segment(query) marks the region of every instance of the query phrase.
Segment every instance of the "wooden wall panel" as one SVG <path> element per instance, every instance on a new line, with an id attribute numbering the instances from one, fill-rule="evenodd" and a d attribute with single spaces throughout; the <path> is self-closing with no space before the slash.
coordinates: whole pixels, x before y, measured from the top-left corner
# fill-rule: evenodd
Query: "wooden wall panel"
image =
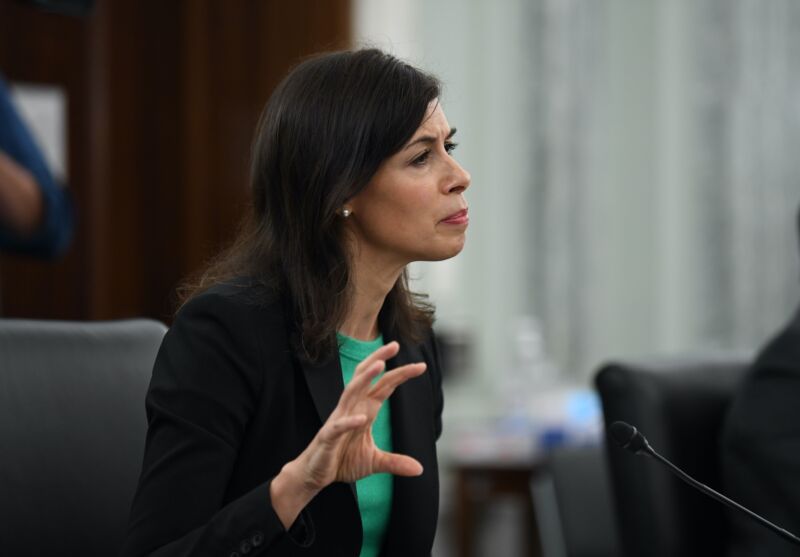
<path id="1" fill-rule="evenodd" d="M 350 35 L 350 0 L 306 0 L 291 2 L 239 0 L 140 0 L 97 0 L 89 18 L 51 15 L 12 0 L 0 0 L 0 69 L 13 79 L 62 84 L 69 91 L 70 183 L 79 206 L 79 231 L 70 254 L 60 263 L 40 263 L 4 256 L 0 261 L 0 290 L 3 315 L 92 319 L 146 315 L 168 321 L 173 307 L 172 292 L 184 276 L 196 270 L 231 238 L 247 198 L 249 146 L 257 117 L 271 90 L 294 63 L 313 52 L 347 46 Z"/>

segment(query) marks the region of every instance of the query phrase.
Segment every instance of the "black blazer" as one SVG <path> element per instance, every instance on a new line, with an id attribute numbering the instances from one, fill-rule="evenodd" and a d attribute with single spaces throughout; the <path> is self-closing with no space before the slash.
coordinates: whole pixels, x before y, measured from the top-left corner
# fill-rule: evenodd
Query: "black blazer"
<path id="1" fill-rule="evenodd" d="M 353 484 L 336 483 L 326 488 L 306 507 L 288 533 L 270 505 L 269 481 L 307 446 L 334 408 L 344 387 L 338 356 L 318 365 L 305 364 L 292 348 L 294 335 L 288 302 L 282 298 L 268 304 L 253 302 L 252 288 L 227 284 L 214 287 L 190 301 L 180 310 L 159 351 L 146 400 L 148 429 L 143 467 L 132 509 L 123 556 L 337 556 L 358 557 L 363 533 Z M 425 467 L 422 476 L 413 478 L 395 477 L 391 517 L 382 554 L 387 557 L 430 556 L 438 514 L 438 476 L 435 443 L 441 431 L 442 393 L 437 351 L 432 334 L 421 346 L 402 345 L 399 353 L 386 368 L 425 360 L 428 372 L 401 385 L 390 398 L 393 450 L 415 457 Z M 393 331 L 382 329 L 386 343 L 394 338 Z"/>
<path id="2" fill-rule="evenodd" d="M 721 461 L 725 489 L 728 496 L 781 527 L 800 535 L 800 308 L 793 319 L 762 351 L 747 374 L 732 403 L 723 427 Z M 766 557 L 797 556 L 800 552 L 796 546 L 739 513 L 729 512 L 731 523 L 731 541 L 728 557 Z"/>

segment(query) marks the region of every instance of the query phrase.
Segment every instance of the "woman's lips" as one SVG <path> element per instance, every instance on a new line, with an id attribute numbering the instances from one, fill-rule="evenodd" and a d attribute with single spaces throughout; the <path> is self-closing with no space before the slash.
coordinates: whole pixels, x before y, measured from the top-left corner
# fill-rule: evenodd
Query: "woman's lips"
<path id="1" fill-rule="evenodd" d="M 468 210 L 465 209 L 451 215 L 445 219 L 440 222 L 447 224 L 460 225 L 468 224 L 469 220 L 468 214 Z"/>

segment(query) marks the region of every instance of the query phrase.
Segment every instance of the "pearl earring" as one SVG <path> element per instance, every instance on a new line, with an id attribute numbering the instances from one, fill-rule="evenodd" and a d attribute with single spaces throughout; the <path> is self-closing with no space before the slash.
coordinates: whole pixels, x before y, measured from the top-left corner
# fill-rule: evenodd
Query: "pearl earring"
<path id="1" fill-rule="evenodd" d="M 350 209 L 346 208 L 343 208 L 342 211 L 342 215 L 344 218 L 348 218 L 351 214 L 352 213 Z"/>

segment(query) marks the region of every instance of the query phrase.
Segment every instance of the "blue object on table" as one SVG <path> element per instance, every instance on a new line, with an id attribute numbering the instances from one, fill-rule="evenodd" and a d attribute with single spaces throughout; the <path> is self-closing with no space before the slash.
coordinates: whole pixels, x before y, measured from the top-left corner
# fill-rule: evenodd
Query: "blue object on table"
<path id="1" fill-rule="evenodd" d="M 564 428 L 562 427 L 551 426 L 544 429 L 539 436 L 539 444 L 542 449 L 549 450 L 559 447 L 564 446 L 567 442 L 569 438 Z"/>

